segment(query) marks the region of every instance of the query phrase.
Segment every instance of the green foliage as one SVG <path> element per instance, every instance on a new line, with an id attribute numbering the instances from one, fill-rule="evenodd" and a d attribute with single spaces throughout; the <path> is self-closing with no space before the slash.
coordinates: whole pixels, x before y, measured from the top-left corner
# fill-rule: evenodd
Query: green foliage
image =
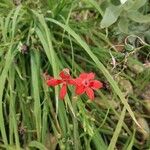
<path id="1" fill-rule="evenodd" d="M 137 1 L 132 0 L 128 0 L 124 3 L 122 3 L 118 5 L 114 5 L 110 3 L 106 9 L 103 17 L 101 21 L 101 26 L 102 28 L 106 28 L 110 26 L 118 20 L 119 20 L 119 25 L 123 32 L 128 33 L 127 29 L 129 26 L 129 24 L 127 22 L 131 20 L 139 23 L 149 23 L 150 21 L 150 15 L 148 14 L 145 15 L 141 8 L 145 7 L 148 3 L 148 1 L 146 0 L 135 0 Z"/>
<path id="2" fill-rule="evenodd" d="M 16 0 L 12 1 L 6 0 L 1 0 L 0 5 L 0 109 L 0 149 L 6 149 L 10 150 L 17 149 L 38 149 L 42 150 L 57 149 L 94 149 L 98 150 L 115 149 L 149 149 L 149 137 L 143 126 L 139 121 L 138 117 L 144 118 L 146 125 L 150 114 L 145 114 L 144 104 L 141 100 L 142 91 L 150 83 L 150 72 L 149 67 L 150 55 L 149 51 L 150 47 L 149 42 L 149 27 L 150 17 L 148 13 L 150 10 L 149 4 L 147 0 L 136 0 L 118 1 L 108 0 L 104 1 L 86 0 L 81 1 L 73 0 L 45 0 L 41 1 L 27 0 Z M 63 102 L 59 98 L 59 87 L 53 88 L 47 86 L 45 79 L 47 73 L 54 77 L 58 77 L 59 73 L 63 68 L 70 68 L 72 77 L 76 77 L 82 72 L 95 72 L 97 79 L 105 83 L 105 89 L 95 92 L 96 98 L 92 102 L 84 95 L 79 97 L 75 96 L 73 87 L 68 88 L 68 92 Z M 139 140 L 139 131 L 143 136 L 142 141 Z M 148 102 L 147 98 L 142 100 Z M 129 89 L 133 90 L 131 93 Z"/>

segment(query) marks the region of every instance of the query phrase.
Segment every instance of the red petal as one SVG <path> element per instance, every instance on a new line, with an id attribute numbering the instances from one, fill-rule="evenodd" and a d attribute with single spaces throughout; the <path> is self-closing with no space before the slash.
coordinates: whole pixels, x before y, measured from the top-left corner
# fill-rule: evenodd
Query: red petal
<path id="1" fill-rule="evenodd" d="M 81 86 L 76 86 L 75 94 L 76 93 L 78 95 L 80 95 L 84 93 L 85 92 L 85 88 L 82 84 Z"/>
<path id="2" fill-rule="evenodd" d="M 91 80 L 95 78 L 95 74 L 91 72 L 92 73 L 88 73 L 87 78 L 87 79 Z"/>
<path id="3" fill-rule="evenodd" d="M 79 86 L 82 84 L 83 79 L 79 78 L 75 78 L 77 79 L 74 79 L 74 85 Z"/>
<path id="4" fill-rule="evenodd" d="M 79 78 L 86 79 L 88 75 L 88 73 L 81 73 L 79 76 Z"/>
<path id="5" fill-rule="evenodd" d="M 100 81 L 96 80 L 94 80 L 90 82 L 90 87 L 93 89 L 98 89 L 103 87 L 103 85 Z"/>
<path id="6" fill-rule="evenodd" d="M 87 88 L 86 91 L 87 96 L 88 94 L 89 99 L 94 100 L 94 93 L 92 89 L 91 88 Z"/>
<path id="7" fill-rule="evenodd" d="M 95 74 L 91 72 L 92 73 L 81 73 L 79 77 L 79 78 L 91 80 L 95 78 Z"/>
<path id="8" fill-rule="evenodd" d="M 62 81 L 63 80 L 53 79 L 49 79 L 51 80 L 47 80 L 47 85 L 50 86 L 55 86 L 61 83 Z"/>
<path id="9" fill-rule="evenodd" d="M 74 79 L 70 79 L 69 81 L 68 79 L 68 84 L 75 85 L 76 85 L 76 80 Z"/>
<path id="10" fill-rule="evenodd" d="M 59 94 L 60 99 L 64 99 L 65 96 L 67 92 L 67 85 L 65 84 L 63 84 L 60 91 L 60 96 Z"/>
<path id="11" fill-rule="evenodd" d="M 66 69 L 62 69 L 64 70 L 60 72 L 59 76 L 63 79 L 69 79 L 70 77 L 69 69 L 68 68 L 64 68 Z"/>

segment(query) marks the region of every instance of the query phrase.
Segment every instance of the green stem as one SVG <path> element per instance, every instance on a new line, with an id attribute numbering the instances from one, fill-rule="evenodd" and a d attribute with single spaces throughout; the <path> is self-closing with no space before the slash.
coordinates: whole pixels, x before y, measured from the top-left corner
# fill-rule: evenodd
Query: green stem
<path id="1" fill-rule="evenodd" d="M 77 117 L 75 116 L 73 115 L 72 114 L 73 118 L 73 127 L 74 141 L 74 148 L 75 150 L 79 150 L 80 148 L 79 135 L 79 134 L 78 130 L 79 132 L 78 125 Z M 74 113 L 76 115 L 77 111 L 77 106 L 76 108 L 77 101 L 77 97 L 73 97 L 72 100 L 72 102 Z"/>

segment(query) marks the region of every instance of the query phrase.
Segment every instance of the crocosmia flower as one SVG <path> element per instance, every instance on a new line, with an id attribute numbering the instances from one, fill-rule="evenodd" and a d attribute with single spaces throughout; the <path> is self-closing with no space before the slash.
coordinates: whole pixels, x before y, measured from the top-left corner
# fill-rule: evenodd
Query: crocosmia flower
<path id="1" fill-rule="evenodd" d="M 95 76 L 95 74 L 91 72 L 92 73 L 81 73 L 78 78 L 74 79 L 71 76 L 68 68 L 66 68 L 62 70 L 59 75 L 60 77 L 60 79 L 55 79 L 55 78 L 50 76 L 46 73 L 44 76 L 45 80 L 46 78 L 47 84 L 48 86 L 52 86 L 61 85 L 61 88 L 59 96 L 63 100 L 67 92 L 67 87 L 68 85 L 72 85 L 75 86 L 75 92 L 78 96 L 79 95 L 86 93 L 89 98 L 89 99 L 93 100 L 94 98 L 94 90 L 95 90 L 99 89 L 103 87 L 103 85 L 100 81 L 96 80 L 94 80 Z"/>
<path id="2" fill-rule="evenodd" d="M 103 87 L 103 85 L 100 81 L 96 80 L 94 80 L 95 76 L 95 74 L 93 73 L 81 73 L 79 77 L 75 79 L 75 84 L 76 88 L 75 93 L 78 95 L 82 95 L 80 94 L 86 93 L 91 100 L 95 99 L 94 98 L 94 91 L 92 91 Z"/>
<path id="3" fill-rule="evenodd" d="M 61 84 L 62 84 L 59 96 L 61 98 L 59 99 L 64 99 L 65 96 L 67 92 L 67 85 L 71 84 L 72 86 L 74 83 L 74 78 L 73 80 L 71 76 L 70 75 L 69 70 L 70 69 L 66 68 L 62 70 L 59 75 L 61 79 L 57 79 L 53 78 L 53 77 L 47 80 L 47 85 L 50 86 L 55 86 Z"/>

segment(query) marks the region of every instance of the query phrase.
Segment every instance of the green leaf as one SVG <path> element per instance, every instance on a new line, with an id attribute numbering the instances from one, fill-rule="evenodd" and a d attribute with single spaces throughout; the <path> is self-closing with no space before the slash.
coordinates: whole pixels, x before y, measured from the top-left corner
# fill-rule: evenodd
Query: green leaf
<path id="1" fill-rule="evenodd" d="M 142 15 L 141 13 L 136 11 L 131 11 L 133 12 L 129 12 L 127 15 L 130 19 L 136 22 L 141 23 L 149 23 L 150 21 L 150 14 L 146 15 Z"/>
<path id="2" fill-rule="evenodd" d="M 127 0 L 120 0 L 121 4 L 123 4 L 127 2 Z"/>
<path id="3" fill-rule="evenodd" d="M 123 150 L 132 150 L 133 144 L 134 146 L 135 138 L 135 129 L 133 133 L 133 134 L 129 139 L 127 144 L 128 144 L 126 147 L 124 146 Z"/>
<path id="4" fill-rule="evenodd" d="M 126 44 L 125 47 L 126 51 L 130 51 L 129 52 L 134 50 L 134 46 L 133 46 L 130 44 Z"/>
<path id="5" fill-rule="evenodd" d="M 44 145 L 36 141 L 32 141 L 29 143 L 29 147 L 33 147 L 38 149 L 41 150 L 48 150 Z"/>
<path id="6" fill-rule="evenodd" d="M 41 110 L 40 97 L 39 92 L 40 94 L 39 87 L 39 67 L 40 69 L 39 60 L 40 58 L 38 57 L 40 57 L 38 53 L 36 52 L 32 52 L 31 55 L 31 71 L 32 83 L 34 86 L 33 85 L 33 90 L 32 94 L 33 92 L 34 104 L 34 109 L 35 121 L 36 125 L 37 137 L 40 142 L 41 128 L 41 115 L 38 114 L 41 114 Z"/>
<path id="7" fill-rule="evenodd" d="M 106 9 L 105 14 L 104 12 L 104 16 L 101 22 L 101 28 L 107 28 L 108 27 L 117 21 L 118 17 L 119 17 L 122 10 L 122 6 L 116 6 L 112 5 L 107 8 Z"/>
<path id="8" fill-rule="evenodd" d="M 137 1 L 132 0 L 128 0 L 124 5 L 124 9 L 128 11 L 135 11 L 142 7 L 144 4 L 145 6 L 145 2 L 146 4 L 147 0 L 135 0 Z"/>
<path id="9" fill-rule="evenodd" d="M 95 7 L 102 16 L 103 16 L 103 12 L 101 8 L 99 6 L 98 2 L 97 2 L 94 0 L 85 0 Z"/>
<path id="10" fill-rule="evenodd" d="M 122 127 L 126 112 L 126 110 L 125 105 L 121 113 L 120 118 L 116 127 L 115 131 L 111 140 L 109 146 L 107 150 L 114 150 L 115 148 L 116 143 L 120 133 Z"/>
<path id="11" fill-rule="evenodd" d="M 145 33 L 144 37 L 147 43 L 150 44 L 150 31 L 149 31 L 145 32 Z"/>
<path id="12" fill-rule="evenodd" d="M 128 27 L 129 23 L 128 25 L 129 21 L 126 17 L 122 17 L 119 21 L 118 26 L 121 32 L 126 33 L 127 35 L 128 31 Z"/>
<path id="13" fill-rule="evenodd" d="M 6 147 L 8 146 L 8 141 L 7 139 L 5 126 L 3 112 L 3 92 L 5 87 L 6 77 L 7 79 L 7 74 L 13 60 L 14 55 L 12 55 L 11 50 L 11 48 L 10 48 L 7 53 L 6 56 L 6 60 L 5 65 L 2 71 L 0 78 L 0 129 L 2 138 Z"/>

